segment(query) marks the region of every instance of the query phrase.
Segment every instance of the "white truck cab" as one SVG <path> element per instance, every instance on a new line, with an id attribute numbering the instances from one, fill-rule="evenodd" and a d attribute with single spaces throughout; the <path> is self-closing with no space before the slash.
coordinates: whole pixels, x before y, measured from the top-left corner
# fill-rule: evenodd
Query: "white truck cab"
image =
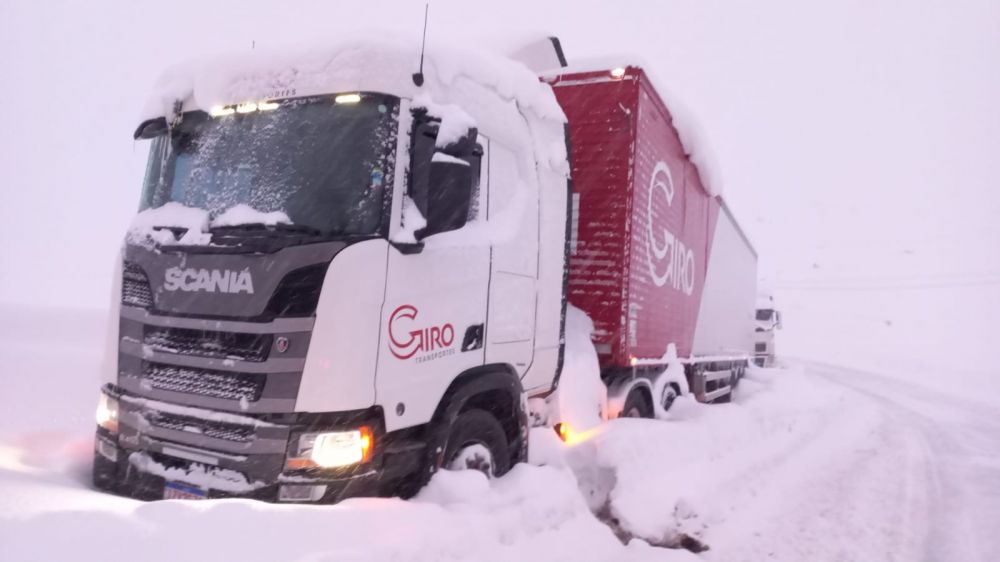
<path id="1" fill-rule="evenodd" d="M 526 394 L 545 395 L 556 387 L 562 363 L 566 284 L 568 183 L 565 119 L 550 89 L 525 68 L 502 58 L 429 54 L 421 79 L 413 77 L 415 50 L 354 42 L 320 52 L 266 59 L 254 55 L 170 69 L 158 85 L 135 137 L 152 141 L 139 213 L 127 238 L 116 275 L 116 297 L 99 411 L 94 474 L 96 486 L 141 498 L 241 496 L 275 501 L 324 502 L 355 495 L 407 494 L 442 466 L 469 466 L 500 475 L 527 454 Z"/>
<path id="2" fill-rule="evenodd" d="M 757 300 L 754 362 L 761 367 L 771 367 L 775 365 L 776 358 L 775 337 L 776 330 L 780 330 L 782 326 L 781 314 L 775 305 L 773 295 L 762 291 L 758 296 Z"/>

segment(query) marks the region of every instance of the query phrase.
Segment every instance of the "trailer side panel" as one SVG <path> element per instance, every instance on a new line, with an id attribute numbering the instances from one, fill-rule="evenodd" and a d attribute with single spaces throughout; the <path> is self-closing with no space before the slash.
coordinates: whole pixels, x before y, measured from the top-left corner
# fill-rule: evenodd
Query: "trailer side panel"
<path id="1" fill-rule="evenodd" d="M 604 367 L 625 351 L 623 304 L 627 300 L 626 290 L 629 202 L 628 195 L 634 146 L 634 106 L 638 84 L 633 80 L 611 80 L 607 72 L 568 75 L 553 83 L 553 89 L 568 118 L 571 143 L 571 175 L 573 187 L 569 299 L 573 305 L 587 312 L 595 324 L 594 342 Z"/>
<path id="2" fill-rule="evenodd" d="M 752 355 L 754 341 L 757 255 L 726 206 L 723 204 L 715 232 L 697 324 L 694 335 L 693 354 L 701 356 L 715 356 Z"/>
<path id="3" fill-rule="evenodd" d="M 680 356 L 690 355 L 703 291 L 711 240 L 718 214 L 718 204 L 702 187 L 696 170 L 687 157 L 669 112 L 645 74 L 640 69 L 628 69 L 641 77 L 638 103 L 635 169 L 632 189 L 631 230 L 629 255 L 628 328 L 627 332 L 628 356 L 619 359 L 624 362 L 632 358 L 651 359 L 662 357 L 669 343 L 674 343 Z"/>

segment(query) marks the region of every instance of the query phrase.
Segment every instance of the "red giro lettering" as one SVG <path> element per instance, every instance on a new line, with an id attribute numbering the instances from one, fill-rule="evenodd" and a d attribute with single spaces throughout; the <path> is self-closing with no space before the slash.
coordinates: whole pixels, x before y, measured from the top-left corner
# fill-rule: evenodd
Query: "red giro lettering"
<path id="1" fill-rule="evenodd" d="M 404 360 L 409 359 L 419 353 L 448 348 L 454 343 L 454 328 L 449 322 L 442 325 L 420 328 L 413 328 L 418 315 L 418 309 L 411 305 L 401 305 L 391 313 L 388 324 L 389 340 L 390 351 L 396 358 Z"/>

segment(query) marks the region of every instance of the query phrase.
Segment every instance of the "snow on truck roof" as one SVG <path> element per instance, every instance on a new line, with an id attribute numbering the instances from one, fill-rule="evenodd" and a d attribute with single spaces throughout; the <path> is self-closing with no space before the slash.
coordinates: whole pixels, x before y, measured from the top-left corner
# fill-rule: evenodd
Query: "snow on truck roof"
<path id="1" fill-rule="evenodd" d="M 640 57 L 633 55 L 610 55 L 599 57 L 580 59 L 571 59 L 567 66 L 548 69 L 540 72 L 543 78 L 551 80 L 562 76 L 606 71 L 615 74 L 629 68 L 635 68 L 643 71 L 666 106 L 685 152 L 698 170 L 704 188 L 712 196 L 722 196 L 724 183 L 719 165 L 703 128 L 695 117 L 693 112 L 673 94 L 655 74 L 649 64 Z"/>
<path id="2" fill-rule="evenodd" d="M 537 75 L 522 64 L 507 57 L 480 52 L 466 47 L 455 49 L 428 44 L 423 67 L 425 82 L 417 87 L 412 78 L 420 62 L 420 44 L 359 39 L 307 50 L 284 52 L 257 51 L 182 63 L 169 68 L 158 80 L 141 116 L 143 120 L 173 115 L 176 102 L 180 102 L 182 111 L 201 110 L 208 112 L 219 106 L 349 92 L 378 92 L 418 100 L 418 104 L 457 105 L 470 114 L 482 131 L 489 131 L 494 138 L 508 136 L 508 146 L 531 146 L 539 162 L 555 169 L 562 169 L 566 158 L 565 145 L 545 138 L 552 131 L 561 131 L 566 119 L 551 89 L 539 80 Z"/>
<path id="3" fill-rule="evenodd" d="M 144 109 L 143 119 L 169 115 L 176 100 L 184 101 L 184 110 L 198 109 L 207 110 L 216 105 L 237 103 L 249 100 L 316 95 L 353 91 L 375 91 L 410 98 L 454 83 L 464 78 L 490 89 L 498 96 L 513 101 L 542 118 L 566 121 L 556 99 L 538 81 L 537 76 L 523 65 L 508 58 L 463 48 L 459 50 L 428 46 L 424 62 L 425 86 L 420 88 L 413 83 L 412 74 L 417 71 L 420 57 L 419 44 L 357 40 L 296 52 L 254 52 L 217 57 L 174 65 L 162 75 Z"/>
<path id="4" fill-rule="evenodd" d="M 181 102 L 183 111 L 199 110 L 210 111 L 214 107 L 245 102 L 346 92 L 380 92 L 410 99 L 418 98 L 437 104 L 456 104 L 470 112 L 481 128 L 503 136 L 512 126 L 512 113 L 531 114 L 528 125 L 532 132 L 528 145 L 533 145 L 538 161 L 554 169 L 561 169 L 566 158 L 565 145 L 540 138 L 538 121 L 564 123 L 566 119 L 551 89 L 538 79 L 585 72 L 607 71 L 631 67 L 643 70 L 667 106 L 686 152 L 698 170 L 706 190 L 712 195 L 721 195 L 723 183 L 719 167 L 701 128 L 691 112 L 654 76 L 650 66 L 635 56 L 620 55 L 572 61 L 570 65 L 536 73 L 520 61 L 506 56 L 481 52 L 464 47 L 454 50 L 442 45 L 428 45 L 424 63 L 425 84 L 418 88 L 411 79 L 420 61 L 420 43 L 389 42 L 359 39 L 319 48 L 288 52 L 256 51 L 178 64 L 168 69 L 158 80 L 141 116 L 143 120 L 172 115 L 176 102 Z M 502 103 L 490 103 L 483 95 L 484 90 Z M 516 139 L 508 138 L 508 146 L 515 146 Z"/>

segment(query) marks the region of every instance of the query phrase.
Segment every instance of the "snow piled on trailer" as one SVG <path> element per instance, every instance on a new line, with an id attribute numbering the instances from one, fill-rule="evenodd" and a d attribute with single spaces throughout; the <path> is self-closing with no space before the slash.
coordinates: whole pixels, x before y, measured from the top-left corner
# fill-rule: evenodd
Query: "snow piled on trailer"
<path id="1" fill-rule="evenodd" d="M 697 169 L 703 186 L 708 194 L 714 196 L 723 196 L 725 183 L 720 159 L 715 154 L 706 131 L 692 110 L 667 87 L 665 82 L 659 79 L 653 70 L 654 66 L 647 64 L 641 57 L 634 55 L 611 55 L 599 57 L 576 59 L 570 59 L 567 67 L 556 68 L 542 72 L 542 76 L 549 79 L 572 74 L 605 71 L 610 71 L 617 68 L 637 67 L 644 71 L 669 111 L 673 125 L 677 131 L 686 154 Z"/>

